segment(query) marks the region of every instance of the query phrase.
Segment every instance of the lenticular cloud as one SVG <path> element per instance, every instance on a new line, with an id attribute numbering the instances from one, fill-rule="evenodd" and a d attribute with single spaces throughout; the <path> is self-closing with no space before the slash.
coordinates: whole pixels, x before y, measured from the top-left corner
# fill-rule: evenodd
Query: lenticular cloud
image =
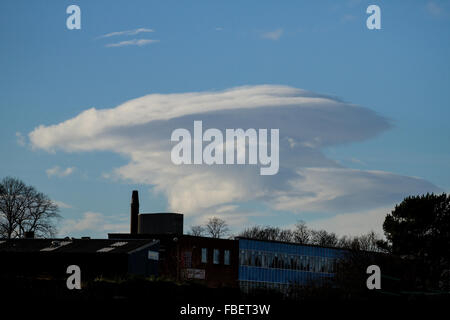
<path id="1" fill-rule="evenodd" d="M 224 217 L 248 214 L 249 220 L 256 215 L 254 210 L 247 211 L 255 203 L 273 213 L 279 210 L 295 213 L 310 212 L 335 213 L 364 211 L 391 205 L 405 195 L 438 190 L 425 180 L 376 171 L 355 170 L 343 167 L 322 153 L 324 147 L 367 140 L 390 128 L 389 121 L 370 109 L 344 102 L 336 98 L 286 86 L 261 85 L 239 87 L 221 91 L 194 92 L 174 94 L 152 94 L 131 100 L 110 109 L 89 109 L 72 118 L 57 124 L 38 127 L 28 134 L 33 148 L 59 152 L 107 151 L 122 154 L 128 159 L 128 163 L 113 170 L 112 174 L 119 178 L 146 184 L 165 194 L 170 210 L 179 211 L 199 219 L 214 212 L 221 213 Z M 170 152 L 173 145 L 170 140 L 172 131 L 178 128 L 192 128 L 194 120 L 201 120 L 205 129 L 216 128 L 223 131 L 228 128 L 256 128 L 279 129 L 280 141 L 280 171 L 274 176 L 260 176 L 257 167 L 245 165 L 214 166 L 200 165 L 174 165 L 170 159 Z M 376 201 L 370 201 L 370 194 L 376 195 Z"/>

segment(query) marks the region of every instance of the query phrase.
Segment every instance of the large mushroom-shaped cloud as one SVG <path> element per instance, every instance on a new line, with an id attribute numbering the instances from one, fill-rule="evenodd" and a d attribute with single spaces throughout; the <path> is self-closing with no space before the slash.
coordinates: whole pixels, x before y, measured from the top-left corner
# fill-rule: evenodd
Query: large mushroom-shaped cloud
<path id="1" fill-rule="evenodd" d="M 295 213 L 309 212 L 352 213 L 390 206 L 406 195 L 438 190 L 435 186 L 421 179 L 402 176 L 387 172 L 356 170 L 343 167 L 333 160 L 326 157 L 322 151 L 324 147 L 366 140 L 390 128 L 388 120 L 369 109 L 344 102 L 336 98 L 286 86 L 259 85 L 233 88 L 228 90 L 170 94 L 152 94 L 128 101 L 114 108 L 98 110 L 92 107 L 71 119 L 55 125 L 37 127 L 28 135 L 33 147 L 50 151 L 62 150 L 68 152 L 99 151 L 110 151 L 124 155 L 130 160 L 127 164 L 114 170 L 114 174 L 121 178 L 150 185 L 167 195 L 169 210 L 179 211 L 200 219 L 215 212 L 234 218 L 243 214 L 241 205 L 253 202 L 275 212 L 279 210 Z M 178 128 L 192 129 L 194 120 L 202 120 L 204 129 L 215 128 L 224 131 L 228 128 L 280 129 L 280 170 L 275 176 L 261 176 L 256 166 L 244 165 L 175 165 L 171 162 L 170 155 L 173 144 L 170 139 L 172 131 Z M 254 216 L 255 212 L 247 209 L 248 217 Z M 234 219 L 240 224 L 246 219 Z"/>

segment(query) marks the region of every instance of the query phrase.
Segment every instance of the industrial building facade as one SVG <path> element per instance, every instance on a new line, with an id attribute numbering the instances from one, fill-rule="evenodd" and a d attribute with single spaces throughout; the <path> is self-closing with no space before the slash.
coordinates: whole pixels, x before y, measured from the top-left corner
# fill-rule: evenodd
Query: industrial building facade
<path id="1" fill-rule="evenodd" d="M 338 259 L 342 258 L 346 251 L 341 249 L 331 248 L 274 241 L 269 241 L 241 238 L 237 238 L 239 245 L 239 285 L 242 291 L 247 293 L 255 289 L 270 289 L 280 291 L 284 293 L 288 292 L 289 286 L 294 284 L 298 286 L 317 285 L 322 285 L 333 278 L 335 274 Z"/>
<path id="2" fill-rule="evenodd" d="M 238 249 L 239 241 L 228 239 L 220 239 L 178 234 L 109 234 L 109 239 L 117 241 L 126 241 L 129 239 L 157 239 L 159 243 L 158 275 L 162 277 L 178 281 L 193 281 L 203 283 L 210 287 L 238 287 L 238 268 L 239 262 Z"/>
<path id="3" fill-rule="evenodd" d="M 108 233 L 108 239 L 24 239 L 0 240 L 0 259 L 5 262 L 0 265 L 0 273 L 5 274 L 24 274 L 30 270 L 29 265 L 32 260 L 34 274 L 48 274 L 63 276 L 68 265 L 79 265 L 84 275 L 93 278 L 100 276 L 120 276 L 129 274 L 146 276 L 156 276 L 177 281 L 192 281 L 202 283 L 210 287 L 239 287 L 245 294 L 257 289 L 271 289 L 287 293 L 291 285 L 301 286 L 322 285 L 335 276 L 337 260 L 343 257 L 346 251 L 341 249 L 274 241 L 258 240 L 239 237 L 232 239 L 222 239 L 188 235 L 183 234 L 183 215 L 177 213 L 139 214 L 139 201 L 137 191 L 133 191 L 131 206 L 130 233 Z"/>
<path id="4" fill-rule="evenodd" d="M 239 237 L 232 239 L 219 239 L 187 235 L 183 235 L 183 215 L 175 213 L 161 213 L 155 214 L 139 213 L 139 201 L 137 191 L 133 191 L 131 204 L 130 233 L 108 234 L 109 239 L 120 241 L 128 239 L 158 239 L 160 243 L 158 275 L 176 280 L 201 282 L 211 287 L 240 287 L 243 292 L 250 292 L 256 289 L 272 289 L 286 293 L 291 285 L 301 286 L 314 285 L 323 285 L 334 277 L 338 259 L 343 257 L 346 251 L 341 249 L 274 241 L 258 240 Z"/>

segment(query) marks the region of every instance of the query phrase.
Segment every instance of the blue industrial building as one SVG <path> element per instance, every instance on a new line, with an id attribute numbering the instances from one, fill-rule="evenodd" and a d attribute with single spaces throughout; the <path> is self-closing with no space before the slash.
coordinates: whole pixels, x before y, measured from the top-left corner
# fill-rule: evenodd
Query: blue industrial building
<path id="1" fill-rule="evenodd" d="M 239 286 L 243 292 L 250 292 L 256 289 L 271 289 L 286 293 L 291 285 L 305 286 L 308 285 L 322 285 L 332 278 L 335 274 L 338 259 L 344 256 L 346 250 L 342 249 L 305 245 L 275 241 L 257 240 L 245 238 L 236 238 L 239 243 L 239 267 L 238 274 Z"/>

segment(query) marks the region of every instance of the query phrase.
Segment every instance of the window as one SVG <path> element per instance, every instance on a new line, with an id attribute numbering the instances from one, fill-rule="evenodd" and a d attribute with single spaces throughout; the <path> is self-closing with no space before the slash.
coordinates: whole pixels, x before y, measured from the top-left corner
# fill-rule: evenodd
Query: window
<path id="1" fill-rule="evenodd" d="M 185 253 L 184 251 L 183 263 L 186 268 L 192 268 L 192 252 L 190 252 L 186 251 Z"/>
<path id="2" fill-rule="evenodd" d="M 261 256 L 262 256 L 261 252 L 257 251 L 259 252 L 255 252 L 255 266 L 260 267 L 261 265 Z"/>
<path id="3" fill-rule="evenodd" d="M 224 264 L 226 265 L 230 265 L 230 250 L 225 250 L 224 253 Z"/>
<path id="4" fill-rule="evenodd" d="M 247 249 L 245 252 L 245 265 L 249 266 L 251 262 L 251 258 L 250 253 Z"/>
<path id="5" fill-rule="evenodd" d="M 219 264 L 219 259 L 220 253 L 219 249 L 214 249 L 213 254 L 213 263 L 215 264 Z"/>
<path id="6" fill-rule="evenodd" d="M 202 253 L 201 256 L 201 262 L 203 263 L 207 263 L 207 248 L 202 248 L 201 253 Z"/>

